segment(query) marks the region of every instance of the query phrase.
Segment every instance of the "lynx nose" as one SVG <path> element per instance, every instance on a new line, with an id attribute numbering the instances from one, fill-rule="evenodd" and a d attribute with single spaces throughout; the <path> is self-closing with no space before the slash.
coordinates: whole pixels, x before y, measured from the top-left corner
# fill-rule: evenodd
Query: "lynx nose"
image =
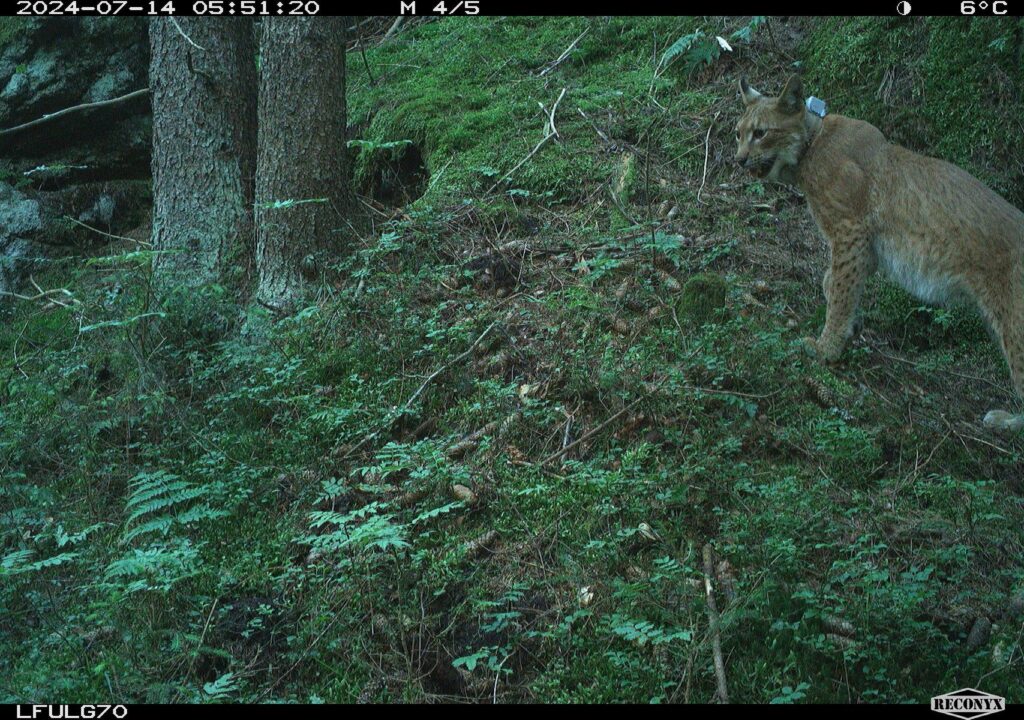
<path id="1" fill-rule="evenodd" d="M 748 156 L 744 155 L 740 156 L 738 154 L 736 160 L 741 167 L 745 167 L 748 161 Z"/>

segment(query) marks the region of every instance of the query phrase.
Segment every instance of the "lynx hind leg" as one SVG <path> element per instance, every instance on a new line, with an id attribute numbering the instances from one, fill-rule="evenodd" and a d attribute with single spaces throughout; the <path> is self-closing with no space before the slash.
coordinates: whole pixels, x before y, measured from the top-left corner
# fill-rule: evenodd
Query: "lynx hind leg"
<path id="1" fill-rule="evenodd" d="M 989 317 L 991 326 L 997 337 L 1010 370 L 1012 381 L 1019 403 L 1024 399 L 1024 283 L 1019 283 L 1010 286 L 1009 297 L 1005 305 L 984 309 Z M 1003 410 L 992 410 L 985 415 L 983 422 L 988 428 L 999 431 L 1014 432 L 1024 429 L 1024 414 L 1007 412 Z"/>

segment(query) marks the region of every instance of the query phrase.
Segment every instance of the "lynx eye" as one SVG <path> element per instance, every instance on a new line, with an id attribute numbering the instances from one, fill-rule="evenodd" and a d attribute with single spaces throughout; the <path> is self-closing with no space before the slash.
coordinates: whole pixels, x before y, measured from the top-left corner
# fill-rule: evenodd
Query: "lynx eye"
<path id="1" fill-rule="evenodd" d="M 760 140 L 764 138 L 768 130 L 762 129 L 758 129 L 753 132 L 753 140 Z"/>

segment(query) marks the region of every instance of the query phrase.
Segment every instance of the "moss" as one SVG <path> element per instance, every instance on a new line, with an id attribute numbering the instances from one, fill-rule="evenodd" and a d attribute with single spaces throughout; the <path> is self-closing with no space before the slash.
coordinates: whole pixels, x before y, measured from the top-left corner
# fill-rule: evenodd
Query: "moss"
<path id="1" fill-rule="evenodd" d="M 874 331 L 888 334 L 900 344 L 908 344 L 916 348 L 925 349 L 962 343 L 984 346 L 990 339 L 987 328 L 972 306 L 960 305 L 949 307 L 938 307 L 928 306 L 911 296 L 895 284 L 878 277 L 871 282 L 874 286 L 873 301 L 865 304 L 865 323 Z"/>
<path id="2" fill-rule="evenodd" d="M 27 23 L 28 18 L 22 17 L 0 17 L 0 51 L 6 46 Z"/>
<path id="3" fill-rule="evenodd" d="M 712 321 L 720 309 L 725 306 L 729 285 L 723 277 L 715 273 L 701 273 L 691 277 L 684 285 L 678 307 L 679 315 L 695 325 L 702 325 Z"/>
<path id="4" fill-rule="evenodd" d="M 1017 205 L 1024 204 L 1024 151 L 1019 142 L 1018 120 L 1023 110 L 1024 72 L 1021 65 L 1020 24 L 994 18 L 921 18 L 912 20 L 853 17 L 831 18 L 814 25 L 802 49 L 809 91 L 826 99 L 834 112 L 862 119 L 878 126 L 891 140 L 928 155 L 942 157 L 967 169 Z"/>
<path id="5" fill-rule="evenodd" d="M 646 103 L 651 87 L 651 38 L 656 37 L 663 46 L 692 29 L 698 18 L 635 18 L 591 19 L 566 17 L 562 18 L 472 18 L 421 25 L 410 30 L 404 43 L 388 43 L 366 52 L 372 81 L 361 61 L 350 66 L 349 91 L 350 122 L 365 129 L 359 138 L 377 144 L 408 140 L 419 148 L 431 179 L 443 171 L 443 182 L 432 183 L 423 200 L 427 203 L 482 194 L 511 172 L 497 187 L 556 202 L 590 196 L 593 184 L 612 179 L 619 157 L 602 151 L 601 142 L 590 123 L 576 111 L 579 107 L 615 138 L 635 141 L 652 123 L 636 116 L 639 105 Z M 708 95 L 669 92 L 679 80 L 662 78 L 659 98 L 672 113 L 697 111 L 715 99 Z M 379 154 L 364 149 L 355 160 L 354 178 L 363 191 L 373 181 Z M 559 137 L 547 143 L 515 170 L 545 136 L 546 117 L 540 105 L 549 112 L 564 87 L 565 91 L 555 117 Z M 690 128 L 681 124 L 664 133 L 665 144 L 671 152 L 685 143 L 692 144 Z M 552 71 L 541 75 L 584 32 L 574 51 Z"/>

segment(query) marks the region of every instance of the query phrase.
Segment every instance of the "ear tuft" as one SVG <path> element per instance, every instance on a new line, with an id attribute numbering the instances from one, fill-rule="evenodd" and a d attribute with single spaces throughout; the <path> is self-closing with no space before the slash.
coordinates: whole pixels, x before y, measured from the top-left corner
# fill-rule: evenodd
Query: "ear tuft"
<path id="1" fill-rule="evenodd" d="M 781 111 L 793 114 L 801 111 L 804 107 L 804 98 L 802 84 L 802 78 L 798 75 L 792 75 L 787 82 L 785 87 L 780 95 L 778 101 Z"/>
<path id="2" fill-rule="evenodd" d="M 746 105 L 752 104 L 762 97 L 760 93 L 749 85 L 745 77 L 746 76 L 740 78 L 739 83 L 740 92 L 743 100 Z"/>

